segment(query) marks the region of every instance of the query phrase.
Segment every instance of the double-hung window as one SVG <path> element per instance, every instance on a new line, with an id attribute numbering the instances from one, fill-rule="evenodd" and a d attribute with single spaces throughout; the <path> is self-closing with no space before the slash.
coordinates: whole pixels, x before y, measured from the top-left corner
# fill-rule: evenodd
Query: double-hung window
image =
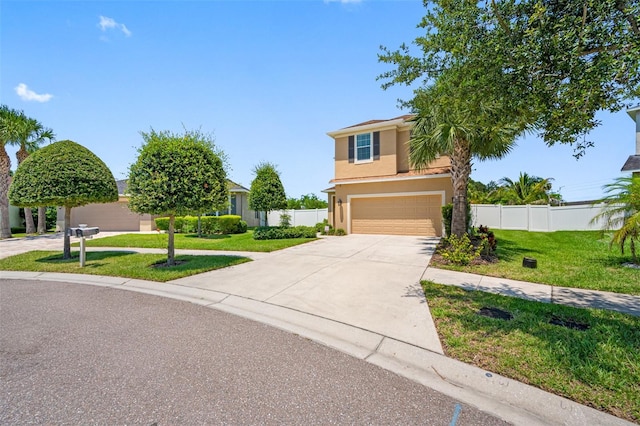
<path id="1" fill-rule="evenodd" d="M 372 133 L 365 133 L 356 135 L 356 152 L 355 161 L 356 163 L 363 162 L 368 162 L 373 160 Z"/>
<path id="2" fill-rule="evenodd" d="M 380 160 L 380 131 L 376 131 L 371 133 L 365 133 L 348 136 L 348 163 L 368 163 L 373 161 Z"/>

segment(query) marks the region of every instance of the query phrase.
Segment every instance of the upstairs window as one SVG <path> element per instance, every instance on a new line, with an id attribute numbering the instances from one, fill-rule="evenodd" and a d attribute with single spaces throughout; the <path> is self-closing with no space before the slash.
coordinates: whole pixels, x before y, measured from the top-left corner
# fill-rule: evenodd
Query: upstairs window
<path id="1" fill-rule="evenodd" d="M 367 162 L 372 161 L 371 133 L 365 133 L 356 135 L 356 151 L 355 162 Z"/>
<path id="2" fill-rule="evenodd" d="M 380 159 L 380 132 L 375 132 L 371 133 L 364 133 L 353 136 L 349 136 L 348 141 L 348 155 L 350 163 L 365 163 Z"/>

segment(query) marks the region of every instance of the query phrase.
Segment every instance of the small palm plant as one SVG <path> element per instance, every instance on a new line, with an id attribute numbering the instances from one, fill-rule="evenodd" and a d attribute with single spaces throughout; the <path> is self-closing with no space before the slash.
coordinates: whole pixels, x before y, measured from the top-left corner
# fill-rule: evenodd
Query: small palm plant
<path id="1" fill-rule="evenodd" d="M 619 177 L 612 183 L 605 185 L 603 188 L 607 195 L 600 202 L 606 204 L 601 212 L 592 219 L 592 224 L 602 219 L 604 229 L 615 230 L 609 246 L 618 245 L 624 255 L 625 242 L 629 241 L 633 264 L 640 264 L 637 254 L 636 245 L 640 240 L 640 176 Z"/>

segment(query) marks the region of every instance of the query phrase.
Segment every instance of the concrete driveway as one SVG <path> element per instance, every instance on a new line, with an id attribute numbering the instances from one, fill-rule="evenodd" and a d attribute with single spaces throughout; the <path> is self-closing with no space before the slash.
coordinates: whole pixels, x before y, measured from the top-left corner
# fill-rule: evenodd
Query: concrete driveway
<path id="1" fill-rule="evenodd" d="M 423 348 L 442 353 L 442 349 L 419 282 L 427 267 L 438 240 L 437 238 L 397 236 L 351 235 L 342 237 L 323 238 L 317 241 L 280 251 L 246 264 L 176 280 L 170 283 L 210 290 L 255 300 L 347 324 Z"/>

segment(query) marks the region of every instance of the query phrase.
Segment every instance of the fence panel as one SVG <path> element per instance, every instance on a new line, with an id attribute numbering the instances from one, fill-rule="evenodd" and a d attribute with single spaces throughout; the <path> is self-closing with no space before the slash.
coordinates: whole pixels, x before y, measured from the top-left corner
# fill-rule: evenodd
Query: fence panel
<path id="1" fill-rule="evenodd" d="M 293 226 L 313 226 L 317 223 L 322 222 L 323 220 L 328 218 L 328 208 L 322 209 L 289 210 L 269 212 L 268 219 L 269 226 L 276 226 L 280 225 L 281 219 L 280 217 L 284 212 L 290 216 L 290 224 Z"/>
<path id="2" fill-rule="evenodd" d="M 472 214 L 472 225 L 476 227 L 482 225 L 497 229 L 524 230 L 545 232 L 549 231 L 570 230 L 602 230 L 602 221 L 591 223 L 592 219 L 603 210 L 603 204 L 553 207 L 546 205 L 506 206 L 502 205 L 481 205 L 471 204 Z"/>
<path id="3" fill-rule="evenodd" d="M 527 230 L 529 225 L 528 216 L 528 210 L 527 206 L 501 206 L 501 229 L 518 230 Z"/>

